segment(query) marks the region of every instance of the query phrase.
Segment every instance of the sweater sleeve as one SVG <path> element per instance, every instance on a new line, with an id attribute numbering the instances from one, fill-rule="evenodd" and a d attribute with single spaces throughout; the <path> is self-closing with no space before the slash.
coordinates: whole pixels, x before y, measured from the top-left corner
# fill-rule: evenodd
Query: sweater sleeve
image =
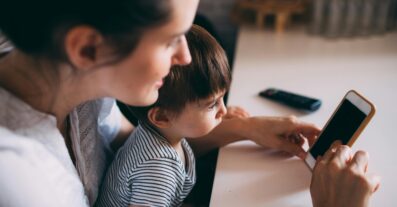
<path id="1" fill-rule="evenodd" d="M 50 206 L 89 206 L 84 194 L 82 186 L 77 176 L 69 176 L 64 172 L 63 167 L 57 160 L 52 158 L 50 154 L 42 147 L 34 141 L 8 132 L 8 131 L 0 128 L 0 202 L 0 206 L 10 206 L 14 207 L 21 206 L 45 207 Z"/>
<path id="2" fill-rule="evenodd" d="M 122 115 L 120 110 L 117 105 L 115 100 L 110 98 L 104 98 L 96 101 L 96 105 L 97 105 L 99 111 L 98 118 L 98 131 L 102 136 L 103 137 L 106 144 L 107 145 L 109 145 L 114 139 L 119 132 L 121 127 L 121 117 Z"/>

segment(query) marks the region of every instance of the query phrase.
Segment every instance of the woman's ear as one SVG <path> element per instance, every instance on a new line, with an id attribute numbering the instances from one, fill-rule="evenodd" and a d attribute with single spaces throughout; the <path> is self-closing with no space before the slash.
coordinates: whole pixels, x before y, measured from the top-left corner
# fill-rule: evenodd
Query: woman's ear
<path id="1" fill-rule="evenodd" d="M 147 117 L 150 122 L 155 126 L 161 129 L 167 128 L 171 125 L 169 116 L 167 115 L 166 111 L 162 110 L 158 107 L 152 107 L 148 112 Z"/>
<path id="2" fill-rule="evenodd" d="M 70 62 L 78 69 L 88 69 L 93 67 L 98 59 L 98 54 L 99 46 L 103 41 L 103 37 L 98 31 L 91 27 L 87 26 L 79 26 L 73 28 L 67 32 L 64 43 L 65 50 Z"/>

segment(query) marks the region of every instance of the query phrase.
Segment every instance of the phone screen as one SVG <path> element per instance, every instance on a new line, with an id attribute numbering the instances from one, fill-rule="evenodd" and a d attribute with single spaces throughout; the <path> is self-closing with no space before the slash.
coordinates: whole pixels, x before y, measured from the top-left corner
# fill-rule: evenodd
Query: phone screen
<path id="1" fill-rule="evenodd" d="M 347 144 L 353 135 L 360 126 L 366 116 L 366 114 L 356 107 L 348 100 L 345 99 L 342 103 L 339 109 L 335 114 L 321 134 L 317 141 L 311 149 L 310 152 L 315 159 L 320 155 L 322 155 L 328 150 L 332 143 L 336 140 L 341 140 L 343 144 Z"/>

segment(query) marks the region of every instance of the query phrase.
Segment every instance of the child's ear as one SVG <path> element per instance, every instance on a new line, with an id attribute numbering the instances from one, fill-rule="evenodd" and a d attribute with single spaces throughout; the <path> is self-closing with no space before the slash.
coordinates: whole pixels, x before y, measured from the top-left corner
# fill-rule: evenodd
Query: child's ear
<path id="1" fill-rule="evenodd" d="M 170 125 L 170 120 L 166 112 L 157 107 L 152 107 L 148 112 L 148 120 L 155 126 L 159 128 L 168 128 Z"/>

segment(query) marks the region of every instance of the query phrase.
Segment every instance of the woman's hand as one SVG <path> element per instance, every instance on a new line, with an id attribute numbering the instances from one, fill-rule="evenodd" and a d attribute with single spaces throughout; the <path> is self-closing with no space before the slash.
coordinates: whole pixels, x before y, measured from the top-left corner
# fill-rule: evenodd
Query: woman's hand
<path id="1" fill-rule="evenodd" d="M 366 173 L 368 162 L 368 153 L 361 151 L 359 151 L 353 155 L 350 148 L 347 146 L 342 146 L 339 142 L 335 142 L 322 158 L 318 158 L 314 168 L 310 191 L 312 196 L 313 206 L 316 207 L 340 207 L 344 206 L 355 207 L 364 207 L 369 205 L 369 199 L 373 193 L 377 190 L 380 184 L 380 177 L 373 175 L 367 175 Z"/>
<path id="2" fill-rule="evenodd" d="M 250 116 L 248 112 L 244 109 L 242 107 L 236 106 L 228 106 L 227 109 L 227 114 L 223 117 L 224 119 L 239 118 L 246 118 Z"/>
<path id="3" fill-rule="evenodd" d="M 247 139 L 249 139 L 262 146 L 280 150 L 284 151 L 297 156 L 303 159 L 306 157 L 306 153 L 302 147 L 306 139 L 310 146 L 314 143 L 316 138 L 320 131 L 318 128 L 311 124 L 301 122 L 296 119 L 296 117 L 252 117 L 247 119 L 246 118 L 246 123 L 243 127 L 244 132 Z"/>
<path id="4" fill-rule="evenodd" d="M 233 142 L 245 140 L 251 140 L 262 146 L 280 150 L 287 152 L 292 155 L 296 155 L 303 159 L 306 157 L 306 153 L 302 147 L 306 139 L 311 147 L 320 131 L 318 128 L 311 124 L 304 123 L 299 121 L 294 117 L 261 117 L 256 117 L 224 119 L 217 127 L 208 134 L 202 137 L 188 140 L 196 155 L 198 157 L 215 148 L 222 147 Z"/>

